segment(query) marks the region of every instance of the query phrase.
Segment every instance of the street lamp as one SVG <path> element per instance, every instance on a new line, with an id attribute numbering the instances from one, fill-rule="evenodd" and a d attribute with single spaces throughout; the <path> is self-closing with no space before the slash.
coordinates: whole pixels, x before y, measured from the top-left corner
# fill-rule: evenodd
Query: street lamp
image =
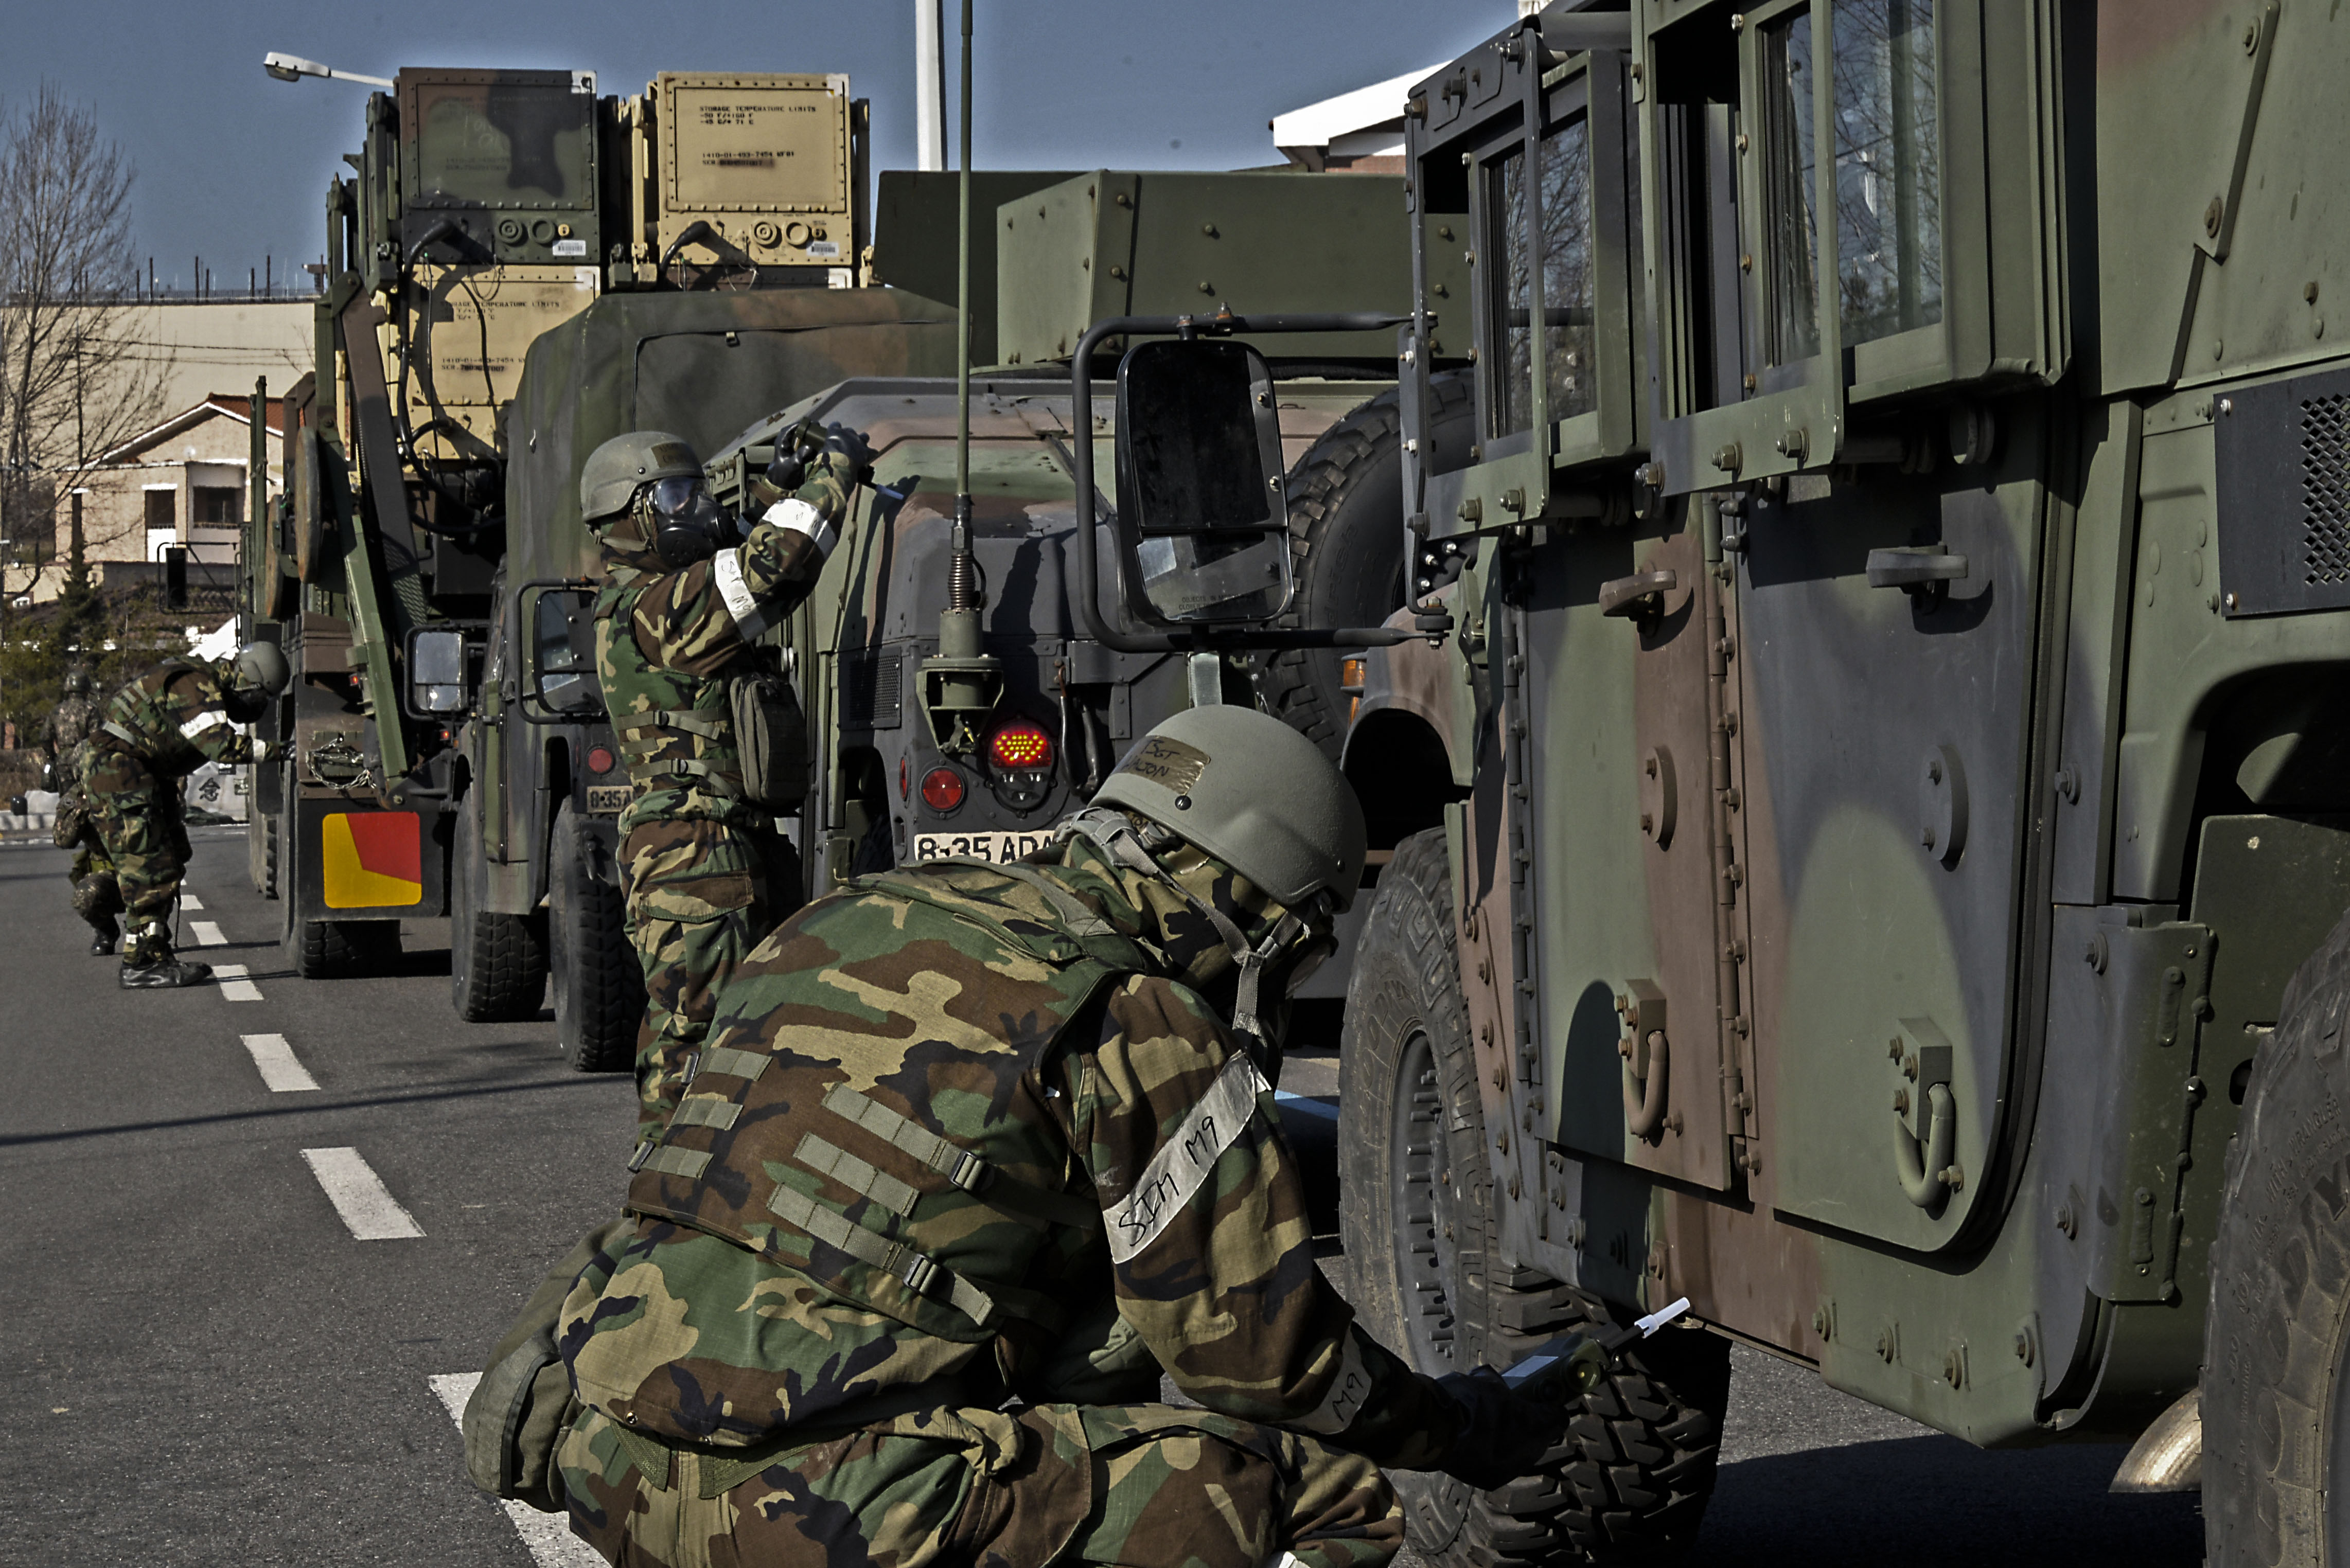
<path id="1" fill-rule="evenodd" d="M 393 81 L 377 77 L 335 70 L 322 64 L 279 52 L 272 52 L 265 55 L 264 62 L 265 70 L 276 80 L 291 83 L 307 77 L 358 82 L 385 88 L 394 87 Z"/>

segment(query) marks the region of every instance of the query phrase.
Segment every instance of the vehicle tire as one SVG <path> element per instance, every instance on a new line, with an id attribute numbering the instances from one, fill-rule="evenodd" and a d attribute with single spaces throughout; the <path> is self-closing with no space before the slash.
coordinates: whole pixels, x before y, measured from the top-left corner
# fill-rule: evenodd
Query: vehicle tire
<path id="1" fill-rule="evenodd" d="M 290 776 L 284 790 L 276 836 L 276 864 L 280 878 L 282 915 L 280 942 L 296 974 L 305 979 L 350 978 L 387 969 L 401 951 L 398 920 L 338 921 L 301 919 L 300 834 L 295 829 L 296 793 Z"/>
<path id="2" fill-rule="evenodd" d="M 1366 403 L 1323 434 L 1295 464 L 1284 483 L 1297 590 L 1292 611 L 1277 624 L 1306 627 L 1378 626 L 1405 603 L 1400 409 L 1396 392 L 1388 392 Z M 1356 649 L 1289 649 L 1268 657 L 1258 670 L 1259 698 L 1264 709 L 1313 739 L 1336 761 L 1352 714 L 1340 665 Z M 1465 379 L 1445 376 L 1430 383 L 1438 451 L 1466 447 L 1471 434 L 1471 394 Z"/>
<path id="3" fill-rule="evenodd" d="M 2210 1256 L 2211 1288 L 2201 1384 L 2201 1473 L 2209 1563 L 2215 1568 L 2256 1564 L 2302 1568 L 2350 1561 L 2350 1123 L 2341 1112 L 2350 1095 L 2350 917 L 2345 918 L 2296 972 L 2284 992 L 2274 1033 L 2258 1053 L 2238 1132 L 2229 1145 L 2220 1218 Z"/>
<path id="4" fill-rule="evenodd" d="M 601 835 L 585 826 L 567 801 L 559 807 L 550 846 L 547 948 L 559 1046 L 571 1066 L 581 1073 L 629 1071 L 647 1002 L 639 960 L 626 932 L 624 897 L 613 855 Z"/>
<path id="5" fill-rule="evenodd" d="M 513 1022 L 536 1018 L 546 994 L 548 972 L 544 912 L 521 915 L 484 910 L 488 876 L 480 825 L 478 797 L 468 794 L 457 802 L 458 821 L 450 871 L 451 913 L 451 995 L 457 1015 L 470 1023 Z"/>
<path id="6" fill-rule="evenodd" d="M 1356 958 L 1340 1059 L 1341 1231 L 1358 1315 L 1375 1336 L 1431 1376 L 1483 1364 L 1506 1366 L 1543 1340 L 1586 1324 L 1605 1325 L 1624 1318 L 1591 1293 L 1503 1262 L 1498 1250 L 1484 1122 L 1454 940 L 1447 846 L 1440 828 L 1406 837 L 1382 876 Z M 1568 1438 L 1534 1473 L 1486 1493 L 1434 1472 L 1396 1472 L 1410 1544 L 1431 1562 L 1451 1564 L 1644 1563 L 1668 1561 L 1690 1546 L 1712 1489 L 1729 1376 L 1728 1344 L 1711 1334 L 1674 1330 L 1618 1358 L 1614 1370 L 1573 1415 Z"/>

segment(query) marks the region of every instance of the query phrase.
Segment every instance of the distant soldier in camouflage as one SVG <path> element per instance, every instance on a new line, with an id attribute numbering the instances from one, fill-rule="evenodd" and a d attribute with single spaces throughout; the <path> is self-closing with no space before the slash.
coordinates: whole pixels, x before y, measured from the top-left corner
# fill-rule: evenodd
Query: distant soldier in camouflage
<path id="1" fill-rule="evenodd" d="M 104 720 L 86 745 L 83 784 L 93 827 L 116 872 L 129 930 L 120 978 L 124 988 L 170 988 L 197 984 L 211 976 L 209 965 L 174 959 L 169 922 L 190 852 L 182 815 L 181 782 L 206 762 L 234 763 L 251 760 L 251 744 L 240 727 L 259 717 L 270 697 L 284 691 L 290 678 L 287 662 L 276 646 L 255 643 L 231 659 L 211 661 L 172 658 L 122 689 L 109 703 Z"/>
<path id="2" fill-rule="evenodd" d="M 44 739 L 51 785 L 59 794 L 55 836 L 58 847 L 76 851 L 68 871 L 72 909 L 93 929 L 92 955 L 111 955 L 120 934 L 116 918 L 123 909 L 114 867 L 92 827 L 81 782 L 84 745 L 103 721 L 104 705 L 94 693 L 89 670 L 78 665 L 68 670 L 64 680 L 65 697 L 46 723 Z"/>
<path id="3" fill-rule="evenodd" d="M 746 779 L 735 714 L 738 681 L 775 677 L 775 659 L 754 643 L 807 595 L 836 543 L 858 464 L 853 440 L 819 435 L 770 470 L 764 518 L 746 533 L 713 502 L 692 449 L 678 436 L 644 431 L 612 440 L 590 454 L 581 472 L 582 515 L 601 539 L 608 582 L 595 604 L 598 679 L 635 792 L 619 822 L 629 930 L 643 968 L 649 1004 L 635 1052 L 641 1138 L 654 1136 L 671 1109 L 712 1018 L 718 987 L 796 899 L 796 864 L 754 779 Z"/>
<path id="4" fill-rule="evenodd" d="M 567 1504 L 574 1530 L 616 1564 L 1384 1564 L 1401 1544 L 1401 1513 L 1378 1464 L 1440 1469 L 1491 1488 L 1527 1469 L 1564 1430 L 1557 1408 L 1518 1397 L 1490 1370 L 1431 1381 L 1367 1338 L 1316 1268 L 1299 1171 L 1276 1126 L 1271 1087 L 1287 992 L 1331 950 L 1334 918 L 1353 900 L 1364 860 L 1364 823 L 1350 789 L 1311 742 L 1262 713 L 1212 707 L 1160 724 L 1031 863 L 934 862 L 863 880 L 796 913 L 737 969 L 690 1087 L 659 1143 L 639 1149 L 625 1224 L 595 1238 L 550 1333 L 494 1366 L 484 1386 L 511 1391 L 567 1362 L 576 1405 L 538 1500 Z M 1156 1404 L 1162 1370 L 1202 1409 Z"/>

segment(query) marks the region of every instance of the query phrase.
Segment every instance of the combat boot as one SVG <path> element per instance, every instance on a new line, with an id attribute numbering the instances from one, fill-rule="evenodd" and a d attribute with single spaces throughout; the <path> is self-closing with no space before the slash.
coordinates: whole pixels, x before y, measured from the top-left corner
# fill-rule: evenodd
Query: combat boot
<path id="1" fill-rule="evenodd" d="M 94 935 L 89 951 L 94 956 L 110 956 L 114 953 L 119 935 L 119 929 L 115 921 L 109 917 L 94 929 Z"/>
<path id="2" fill-rule="evenodd" d="M 212 978 L 213 971 L 208 964 L 175 959 L 164 929 L 156 924 L 135 929 L 125 952 L 118 981 L 123 989 L 164 989 L 187 987 L 201 983 Z"/>

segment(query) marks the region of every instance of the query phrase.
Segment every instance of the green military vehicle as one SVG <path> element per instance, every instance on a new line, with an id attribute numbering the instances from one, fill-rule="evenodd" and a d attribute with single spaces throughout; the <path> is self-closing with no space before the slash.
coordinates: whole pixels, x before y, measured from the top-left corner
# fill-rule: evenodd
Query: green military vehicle
<path id="1" fill-rule="evenodd" d="M 2313 1564 L 2350 1555 L 2350 1089 L 2340 1025 L 2350 1001 L 2350 421 L 2336 277 L 2340 176 L 2327 161 L 2350 35 L 2327 7 L 2269 0 L 2148 7 L 2022 0 L 1635 0 L 1627 11 L 1542 10 L 1419 84 L 1405 109 L 1417 313 L 1403 348 L 1402 508 L 1413 595 L 1388 647 L 1336 650 L 1359 690 L 1343 753 L 1372 820 L 1378 877 L 1352 969 L 1341 1065 L 1342 1225 L 1359 1310 L 1428 1369 L 1509 1361 L 1554 1331 L 1690 1298 L 1694 1327 L 1649 1340 L 1590 1398 L 1555 1465 L 1492 1493 L 1404 1476 L 1413 1542 L 1446 1563 L 1636 1561 L 1689 1544 L 1710 1491 L 1733 1341 L 1814 1369 L 1830 1385 L 1984 1446 L 2138 1438 L 2116 1485 L 2202 1485 L 2212 1563 Z M 1460 389 L 1430 375 L 1439 355 L 1471 357 L 1469 441 L 1436 440 Z M 1264 628 L 1167 615 L 1170 646 L 1211 649 Z M 1237 379 L 1218 438 L 1243 451 L 1263 417 Z M 1147 576 L 1152 537 L 1118 531 L 1125 580 Z"/>

